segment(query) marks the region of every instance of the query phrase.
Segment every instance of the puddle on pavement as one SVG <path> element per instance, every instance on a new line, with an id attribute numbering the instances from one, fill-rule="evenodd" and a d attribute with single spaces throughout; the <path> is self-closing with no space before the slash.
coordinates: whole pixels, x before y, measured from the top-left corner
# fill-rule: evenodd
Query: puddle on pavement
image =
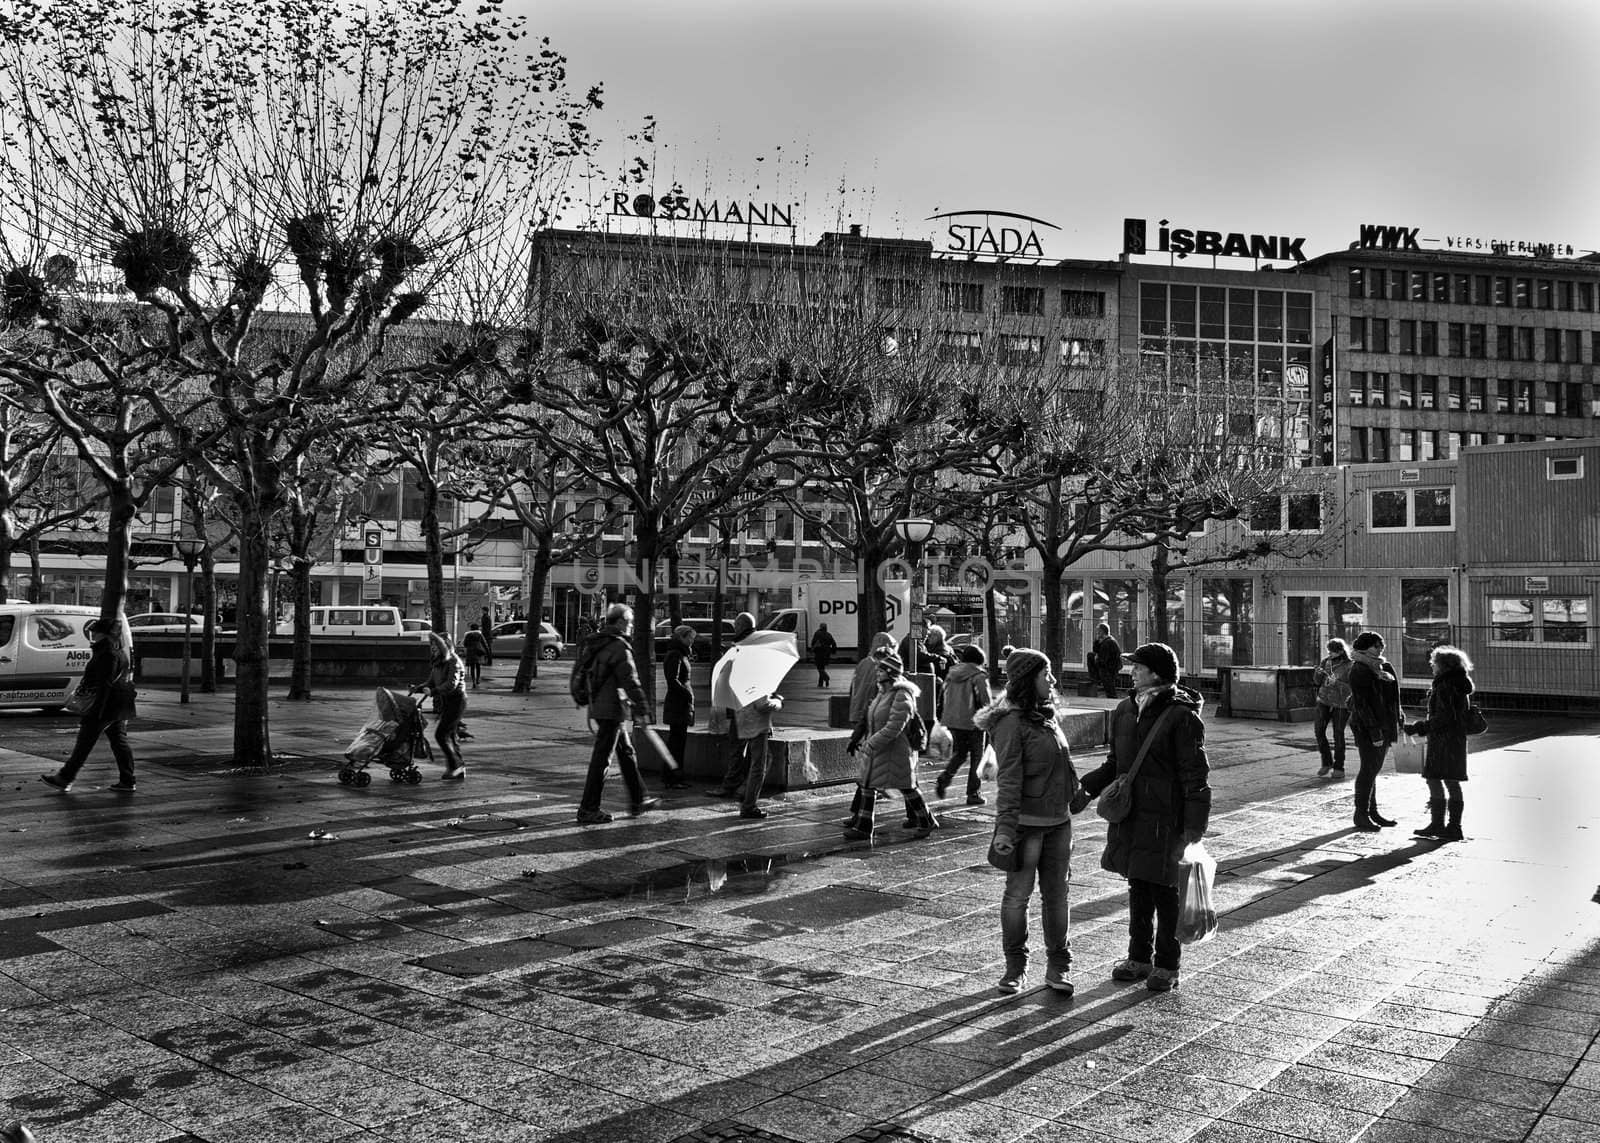
<path id="1" fill-rule="evenodd" d="M 548 875 L 535 872 L 531 880 L 536 887 L 546 889 L 572 900 L 621 900 L 685 902 L 717 897 L 761 896 L 783 879 L 797 872 L 793 866 L 815 855 L 805 852 L 791 854 L 733 855 L 723 858 L 697 860 L 651 870 L 623 879 L 586 874 L 581 882 L 565 880 L 559 872 Z M 557 882 L 565 881 L 559 890 L 555 888 Z"/>

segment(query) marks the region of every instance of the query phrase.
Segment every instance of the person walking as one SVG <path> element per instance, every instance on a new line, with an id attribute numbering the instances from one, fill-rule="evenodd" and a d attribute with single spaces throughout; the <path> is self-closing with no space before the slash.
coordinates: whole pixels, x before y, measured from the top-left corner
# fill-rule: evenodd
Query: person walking
<path id="1" fill-rule="evenodd" d="M 480 683 L 483 664 L 492 659 L 487 641 L 477 622 L 471 623 L 462 643 L 467 668 L 472 688 L 477 689 Z"/>
<path id="2" fill-rule="evenodd" d="M 818 687 L 827 688 L 832 683 L 828 668 L 837 646 L 835 639 L 828 631 L 826 623 L 820 623 L 810 643 L 810 647 L 818 674 Z"/>
<path id="3" fill-rule="evenodd" d="M 619 603 L 609 606 L 603 624 L 587 643 L 574 666 L 574 673 L 587 672 L 588 713 L 595 726 L 595 739 L 576 818 L 579 825 L 604 824 L 614 820 L 600 805 L 607 768 L 616 759 L 630 802 L 630 816 L 636 816 L 659 805 L 659 799 L 647 796 L 629 731 L 629 723 L 643 730 L 652 722 L 648 698 L 643 689 L 629 640 L 633 633 L 634 615 L 632 608 Z"/>
<path id="4" fill-rule="evenodd" d="M 1047 963 L 1044 983 L 1051 989 L 1071 997 L 1074 987 L 1070 979 L 1069 896 L 1071 844 L 1071 807 L 1078 784 L 1067 740 L 1057 719 L 1054 703 L 1054 677 L 1045 654 L 1022 648 L 1009 656 L 1005 697 L 977 712 L 976 723 L 992 736 L 998 761 L 995 831 L 992 846 L 997 854 L 1013 856 L 1001 903 L 1001 942 L 1006 966 L 997 987 L 1002 995 L 1020 992 L 1028 961 L 1027 920 L 1029 902 L 1037 883 L 1041 901 L 1041 928 Z M 958 691 L 952 685 L 951 702 Z"/>
<path id="5" fill-rule="evenodd" d="M 663 706 L 663 719 L 668 728 L 666 743 L 672 768 L 663 778 L 666 789 L 682 789 L 688 787 L 685 764 L 688 729 L 695 719 L 695 699 L 691 683 L 691 664 L 693 660 L 693 645 L 696 633 L 692 626 L 682 624 L 673 629 L 669 646 L 663 661 L 663 669 L 666 685 Z"/>
<path id="6" fill-rule="evenodd" d="M 1357 747 L 1360 763 L 1355 782 L 1353 824 L 1358 831 L 1369 832 L 1397 825 L 1395 820 L 1383 817 L 1379 811 L 1376 796 L 1377 779 L 1390 746 L 1398 740 L 1402 725 L 1402 714 L 1396 672 L 1383 654 L 1385 642 L 1378 632 L 1364 631 L 1355 637 L 1352 653 L 1353 664 L 1349 673 L 1349 726 Z"/>
<path id="7" fill-rule="evenodd" d="M 740 735 L 736 708 L 723 708 L 722 713 L 726 729 L 728 760 L 722 781 L 716 786 L 706 789 L 707 796 L 725 799 L 740 798 L 748 776 L 748 759 L 744 742 Z M 730 645 L 740 643 L 754 631 L 756 624 L 754 614 L 741 611 L 735 618 Z"/>
<path id="8" fill-rule="evenodd" d="M 433 696 L 436 721 L 435 737 L 445 761 L 445 768 L 440 780 L 452 781 L 465 779 L 465 769 L 457 737 L 466 707 L 465 690 L 466 668 L 449 641 L 439 633 L 429 632 L 430 674 L 424 682 L 411 688 L 410 694 L 427 694 Z"/>
<path id="9" fill-rule="evenodd" d="M 72 750 L 58 771 L 41 775 L 41 781 L 63 792 L 69 790 L 101 735 L 105 735 L 118 771 L 118 781 L 109 788 L 115 792 L 131 794 L 136 790 L 135 761 L 126 730 L 127 721 L 137 716 L 136 691 L 132 681 L 130 641 L 120 615 L 113 619 L 95 619 L 86 628 L 91 638 L 90 656 L 77 689 L 93 695 L 88 708 L 80 714 L 78 733 Z"/>
<path id="10" fill-rule="evenodd" d="M 493 651 L 492 642 L 494 630 L 494 621 L 490 611 L 486 606 L 482 611 L 477 625 L 485 641 L 485 665 L 493 666 Z"/>
<path id="11" fill-rule="evenodd" d="M 867 653 L 863 655 L 854 670 L 850 690 L 849 718 L 851 727 L 860 727 L 869 707 L 878 690 L 877 657 L 880 652 L 890 650 L 894 644 L 893 636 L 887 632 L 879 632 L 872 637 Z"/>
<path id="12" fill-rule="evenodd" d="M 783 706 L 782 698 L 774 693 L 761 697 L 735 711 L 735 720 L 744 755 L 744 779 L 739 816 L 745 819 L 765 819 L 768 812 L 759 807 L 758 802 L 768 769 L 768 747 L 774 727 L 774 716 Z"/>
<path id="13" fill-rule="evenodd" d="M 1321 760 L 1318 777 L 1343 778 L 1345 773 L 1346 729 L 1349 719 L 1349 675 L 1353 665 L 1348 644 L 1342 638 L 1330 638 L 1326 644 L 1327 656 L 1321 660 L 1313 675 L 1318 687 L 1314 732 Z M 1332 729 L 1332 747 L 1329 742 L 1329 725 Z"/>
<path id="14" fill-rule="evenodd" d="M 903 675 L 903 663 L 894 651 L 886 650 L 876 654 L 878 690 L 846 751 L 852 753 L 863 752 L 861 774 L 846 831 L 870 838 L 874 828 L 876 789 L 899 789 L 904 801 L 907 815 L 906 828 L 915 829 L 918 837 L 927 837 L 939 824 L 917 787 L 916 771 L 917 755 L 906 736 L 906 729 L 914 715 L 921 690 Z"/>
<path id="15" fill-rule="evenodd" d="M 1122 657 L 1132 674 L 1133 692 L 1112 711 L 1110 748 L 1105 763 L 1084 776 L 1072 808 L 1077 813 L 1116 779 L 1138 768 L 1132 783 L 1131 811 L 1120 822 L 1109 822 L 1101 866 L 1128 879 L 1129 941 L 1127 958 L 1111 969 L 1114 981 L 1145 980 L 1148 990 L 1163 992 L 1178 987 L 1182 948 L 1176 937 L 1185 874 L 1181 857 L 1186 846 L 1201 840 L 1207 829 L 1211 804 L 1201 695 L 1180 685 L 1181 667 L 1175 651 L 1164 643 L 1145 643 Z"/>
<path id="16" fill-rule="evenodd" d="M 1467 765 L 1468 712 L 1475 687 L 1470 674 L 1474 666 L 1464 651 L 1449 644 L 1434 647 L 1429 657 L 1434 676 L 1428 697 L 1426 718 L 1404 726 L 1407 734 L 1425 736 L 1427 740 L 1422 774 L 1429 791 L 1430 824 L 1413 831 L 1413 836 L 1445 842 L 1463 841 L 1461 822 L 1464 805 L 1461 784 L 1468 780 Z"/>
<path id="17" fill-rule="evenodd" d="M 948 675 L 942 721 L 952 735 L 951 756 L 936 782 L 936 797 L 942 800 L 964 763 L 969 766 L 966 801 L 968 805 L 984 805 L 986 800 L 981 793 L 980 763 L 986 743 L 985 731 L 978 727 L 974 717 L 993 701 L 988 681 L 984 652 L 974 644 L 968 644 L 957 651 L 957 661 Z"/>
<path id="18" fill-rule="evenodd" d="M 1096 635 L 1087 658 L 1087 665 L 1091 682 L 1101 687 L 1108 698 L 1116 698 L 1123 659 L 1119 643 L 1113 638 L 1108 624 L 1102 623 L 1097 626 Z"/>

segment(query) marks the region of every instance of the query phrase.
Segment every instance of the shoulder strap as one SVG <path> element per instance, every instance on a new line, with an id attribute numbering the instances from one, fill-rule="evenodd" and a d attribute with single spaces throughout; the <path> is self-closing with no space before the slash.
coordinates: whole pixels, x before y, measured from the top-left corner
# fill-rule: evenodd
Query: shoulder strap
<path id="1" fill-rule="evenodd" d="M 1132 765 L 1127 773 L 1130 783 L 1136 775 L 1154 741 L 1157 733 L 1168 720 L 1169 716 L 1176 710 L 1176 703 L 1172 703 L 1160 714 L 1145 737 Z"/>

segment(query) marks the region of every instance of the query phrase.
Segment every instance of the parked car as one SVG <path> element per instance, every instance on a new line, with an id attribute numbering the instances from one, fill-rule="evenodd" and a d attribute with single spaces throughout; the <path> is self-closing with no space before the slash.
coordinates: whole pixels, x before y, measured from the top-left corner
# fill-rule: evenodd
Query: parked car
<path id="1" fill-rule="evenodd" d="M 187 625 L 190 629 L 194 637 L 198 638 L 203 629 L 204 615 L 158 612 L 128 615 L 128 626 L 131 634 L 136 637 L 141 634 L 182 634 Z"/>
<path id="2" fill-rule="evenodd" d="M 427 620 L 419 619 L 406 618 L 401 620 L 403 631 L 408 632 L 422 633 L 432 631 L 431 622 Z"/>
<path id="3" fill-rule="evenodd" d="M 695 628 L 694 654 L 697 661 L 705 662 L 711 659 L 713 622 L 710 618 L 684 618 L 681 622 Z M 674 625 L 670 618 L 656 622 L 654 629 L 654 655 L 657 661 L 663 658 L 670 648 L 671 635 Z M 724 650 L 733 644 L 734 622 L 725 617 L 722 621 L 722 646 Z"/>
<path id="4" fill-rule="evenodd" d="M 514 620 L 498 624 L 494 627 L 491 645 L 494 658 L 517 659 L 521 658 L 525 642 L 526 620 Z M 564 651 L 564 643 L 553 625 L 547 622 L 541 622 L 538 643 L 538 655 L 541 660 L 548 661 L 559 659 Z"/>

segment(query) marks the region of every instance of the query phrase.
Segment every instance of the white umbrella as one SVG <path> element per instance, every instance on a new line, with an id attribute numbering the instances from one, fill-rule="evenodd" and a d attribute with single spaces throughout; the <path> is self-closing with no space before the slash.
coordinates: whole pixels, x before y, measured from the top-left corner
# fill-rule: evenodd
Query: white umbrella
<path id="1" fill-rule="evenodd" d="M 723 654 L 712 669 L 712 703 L 718 707 L 741 709 L 760 698 L 775 692 L 787 674 L 799 660 L 793 633 L 776 631 L 753 631 Z"/>

